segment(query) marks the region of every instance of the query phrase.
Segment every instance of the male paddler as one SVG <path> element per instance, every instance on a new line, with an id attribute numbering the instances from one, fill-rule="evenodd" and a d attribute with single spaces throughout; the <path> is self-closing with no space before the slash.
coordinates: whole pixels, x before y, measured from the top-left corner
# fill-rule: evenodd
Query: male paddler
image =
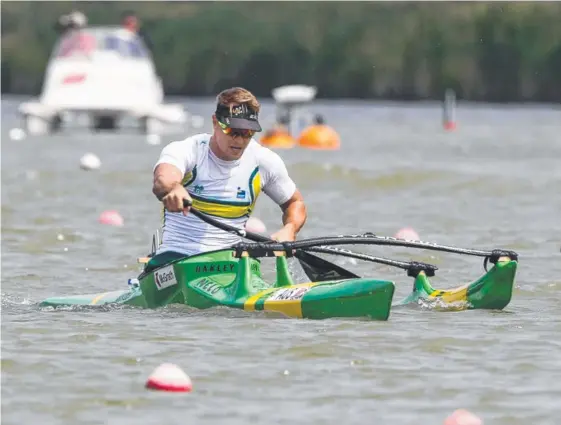
<path id="1" fill-rule="evenodd" d="M 223 91 L 216 97 L 216 110 L 212 116 L 213 134 L 199 134 L 169 144 L 163 149 L 154 169 L 153 193 L 165 205 L 162 244 L 146 266 L 148 270 L 183 256 L 229 247 L 239 241 L 239 237 L 209 225 L 193 215 L 183 205 L 183 199 L 190 200 L 194 208 L 232 226 L 242 229 L 253 210 L 261 190 L 281 207 L 283 226 L 270 237 L 278 241 L 293 241 L 305 222 L 307 214 L 302 195 L 289 175 L 285 165 L 279 155 L 255 141 L 251 136 L 262 130 L 258 120 L 260 105 L 255 96 L 245 88 L 235 87 Z"/>

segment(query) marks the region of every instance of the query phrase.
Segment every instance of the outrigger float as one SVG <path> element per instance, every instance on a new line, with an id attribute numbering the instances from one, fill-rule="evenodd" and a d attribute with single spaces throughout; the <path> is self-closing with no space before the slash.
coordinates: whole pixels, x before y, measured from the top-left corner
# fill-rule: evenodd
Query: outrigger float
<path id="1" fill-rule="evenodd" d="M 182 258 L 152 269 L 147 268 L 124 290 L 83 295 L 47 298 L 39 305 L 53 307 L 79 305 L 98 306 L 112 304 L 122 304 L 146 308 L 157 308 L 173 304 L 183 304 L 200 310 L 220 306 L 249 311 L 272 312 L 295 318 L 319 319 L 356 317 L 387 321 L 393 306 L 427 303 L 438 303 L 439 307 L 450 305 L 453 310 L 480 309 L 503 309 L 510 303 L 518 261 L 517 252 L 499 249 L 488 251 L 459 248 L 431 243 L 366 234 L 305 239 L 294 242 L 277 243 L 263 236 L 235 228 L 191 208 L 190 212 L 210 224 L 256 242 L 252 243 L 241 242 L 230 248 Z M 411 247 L 483 257 L 486 273 L 472 283 L 450 290 L 435 290 L 428 279 L 436 274 L 437 266 L 421 262 L 403 262 L 350 251 L 334 246 L 360 244 Z M 394 281 L 361 277 L 310 252 L 343 256 L 388 265 L 405 270 L 414 280 L 412 293 L 401 301 L 392 304 L 395 287 Z M 295 256 L 312 282 L 295 284 L 289 271 L 287 259 Z M 276 256 L 276 278 L 274 282 L 263 280 L 260 258 Z M 493 266 L 487 270 L 489 262 Z"/>

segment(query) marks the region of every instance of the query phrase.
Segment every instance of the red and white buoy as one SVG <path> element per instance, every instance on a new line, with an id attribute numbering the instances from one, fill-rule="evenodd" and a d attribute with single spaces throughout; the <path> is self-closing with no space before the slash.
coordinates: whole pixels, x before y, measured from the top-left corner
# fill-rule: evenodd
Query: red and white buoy
<path id="1" fill-rule="evenodd" d="M 445 98 L 443 104 L 443 128 L 448 131 L 456 130 L 456 96 L 455 92 L 451 89 L 447 89 L 445 93 Z"/>
<path id="2" fill-rule="evenodd" d="M 109 210 L 102 212 L 98 220 L 101 224 L 120 227 L 124 225 L 124 220 L 122 216 L 117 211 L 113 210 Z"/>
<path id="3" fill-rule="evenodd" d="M 394 237 L 398 239 L 411 240 L 420 240 L 420 238 L 418 234 L 413 228 L 409 227 L 405 227 L 397 231 Z"/>
<path id="4" fill-rule="evenodd" d="M 169 363 L 163 363 L 155 369 L 149 377 L 145 385 L 146 388 L 154 390 L 174 392 L 191 392 L 193 387 L 190 377 L 179 367 L 177 365 Z"/>
<path id="5" fill-rule="evenodd" d="M 259 219 L 255 217 L 250 217 L 247 221 L 245 227 L 246 230 L 251 232 L 258 233 L 265 233 L 266 231 L 266 227 L 264 223 Z"/>
<path id="6" fill-rule="evenodd" d="M 464 409 L 458 409 L 445 419 L 443 425 L 483 425 L 483 421 L 479 417 L 468 411 Z"/>

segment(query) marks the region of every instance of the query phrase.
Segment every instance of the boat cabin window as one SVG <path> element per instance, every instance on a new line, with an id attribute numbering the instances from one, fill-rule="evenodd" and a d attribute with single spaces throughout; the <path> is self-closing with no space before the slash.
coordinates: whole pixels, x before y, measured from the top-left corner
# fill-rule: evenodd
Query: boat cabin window
<path id="1" fill-rule="evenodd" d="M 89 55 L 96 49 L 97 43 L 96 37 L 93 34 L 84 32 L 71 32 L 63 37 L 58 46 L 55 56 L 59 58 L 65 58 L 85 56 Z"/>
<path id="2" fill-rule="evenodd" d="M 137 37 L 129 39 L 122 38 L 117 35 L 108 35 L 104 41 L 104 50 L 112 50 L 118 52 L 122 56 L 132 58 L 143 58 L 147 57 L 147 53 L 141 41 Z"/>
<path id="3" fill-rule="evenodd" d="M 75 31 L 64 36 L 61 40 L 55 52 L 55 57 L 61 58 L 80 57 L 87 57 L 96 51 L 112 51 L 118 53 L 120 57 L 129 58 L 145 58 L 149 56 L 147 50 L 139 37 L 120 34 L 116 31 L 107 32 L 101 32 Z"/>

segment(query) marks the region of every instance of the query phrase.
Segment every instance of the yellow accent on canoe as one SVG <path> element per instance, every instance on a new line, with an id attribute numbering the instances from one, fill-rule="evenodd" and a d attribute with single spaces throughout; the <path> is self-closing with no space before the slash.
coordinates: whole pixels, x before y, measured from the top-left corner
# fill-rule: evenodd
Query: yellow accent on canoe
<path id="1" fill-rule="evenodd" d="M 110 293 L 111 292 L 106 292 L 98 295 L 91 301 L 90 305 L 96 305 L 102 298 Z"/>

